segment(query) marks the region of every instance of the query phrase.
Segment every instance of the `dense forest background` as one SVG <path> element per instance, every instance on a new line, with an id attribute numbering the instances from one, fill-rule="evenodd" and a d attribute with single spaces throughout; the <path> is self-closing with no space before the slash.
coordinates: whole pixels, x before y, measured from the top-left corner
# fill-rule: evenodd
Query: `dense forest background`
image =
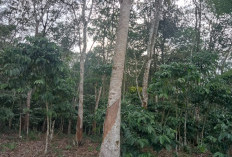
<path id="1" fill-rule="evenodd" d="M 93 156 L 103 156 L 107 146 L 104 141 L 116 138 L 116 146 L 112 145 L 121 156 L 129 157 L 169 156 L 189 156 L 193 155 L 221 157 L 232 157 L 232 16 L 232 0 L 191 0 L 185 1 L 165 0 L 24 0 L 0 0 L 0 138 L 0 156 L 20 148 L 22 142 L 43 141 L 36 149 L 42 146 L 41 151 L 37 155 L 44 154 L 58 156 L 73 156 L 53 147 L 60 137 L 66 137 L 65 150 L 77 151 L 87 147 L 89 152 L 97 151 Z M 111 104 L 115 99 L 112 95 L 113 88 L 120 92 L 117 96 L 121 99 Z M 88 138 L 96 145 L 96 149 L 85 145 Z M 116 72 L 119 68 L 115 65 L 120 62 L 121 72 Z M 120 134 L 116 131 L 109 132 L 115 127 L 119 129 Z M 24 156 L 33 156 L 28 153 L 24 152 Z M 19 155 L 11 152 L 11 156 Z"/>

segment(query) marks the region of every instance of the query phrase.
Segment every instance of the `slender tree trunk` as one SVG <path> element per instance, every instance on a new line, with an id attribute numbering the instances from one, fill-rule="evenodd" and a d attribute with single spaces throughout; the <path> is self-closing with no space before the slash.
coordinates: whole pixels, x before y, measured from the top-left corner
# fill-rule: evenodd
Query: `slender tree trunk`
<path id="1" fill-rule="evenodd" d="M 142 105 L 143 102 L 142 99 L 139 89 L 139 87 L 138 78 L 142 69 L 142 67 L 139 73 L 138 72 L 138 64 L 137 59 L 135 54 L 134 53 L 135 63 L 135 78 L 136 88 L 139 99 Z"/>
<path id="2" fill-rule="evenodd" d="M 184 126 L 184 146 L 188 145 L 187 144 L 187 108 L 185 112 Z"/>
<path id="3" fill-rule="evenodd" d="M 63 118 L 61 118 L 60 127 L 60 132 L 63 133 L 63 126 L 64 122 Z"/>
<path id="4" fill-rule="evenodd" d="M 49 135 L 49 127 L 50 129 L 49 125 L 50 126 L 49 122 L 48 109 L 48 102 L 46 102 L 46 107 L 47 115 L 46 120 L 47 118 L 47 125 L 46 138 L 45 149 L 44 153 L 46 154 L 48 149 Z"/>
<path id="5" fill-rule="evenodd" d="M 198 10 L 199 20 L 198 26 L 198 30 L 197 34 L 198 32 L 197 45 L 197 53 L 199 51 L 200 47 L 201 32 L 201 23 L 202 17 L 201 19 L 202 13 L 202 0 L 199 0 L 199 6 Z"/>
<path id="6" fill-rule="evenodd" d="M 72 134 L 71 133 L 72 120 L 70 119 L 69 118 L 68 125 L 68 135 Z"/>
<path id="7" fill-rule="evenodd" d="M 44 119 L 42 126 L 42 132 L 46 132 L 45 131 L 46 119 Z"/>
<path id="8" fill-rule="evenodd" d="M 201 7 L 202 3 L 201 0 L 197 0 L 193 0 L 193 1 L 195 5 L 195 33 L 196 31 L 195 40 L 195 52 L 199 52 L 200 46 L 200 38 L 201 34 L 200 36 L 201 28 L 201 14 L 202 16 L 201 10 L 202 8 Z M 200 2 L 198 3 L 197 1 L 198 1 Z"/>
<path id="9" fill-rule="evenodd" d="M 11 129 L 12 123 L 12 118 L 10 118 L 8 122 L 9 129 Z"/>
<path id="10" fill-rule="evenodd" d="M 154 46 L 156 41 L 158 28 L 160 19 L 159 16 L 161 8 L 162 0 L 156 0 L 155 3 L 155 10 L 154 17 L 151 22 L 151 26 L 149 36 L 149 40 L 147 50 L 147 59 L 145 69 L 143 80 L 142 95 L 143 102 L 142 105 L 145 108 L 147 108 L 148 99 L 148 95 L 147 91 L 148 85 L 149 73 L 151 65 L 153 53 L 154 51 Z"/>
<path id="11" fill-rule="evenodd" d="M 120 0 L 120 12 L 119 23 L 117 32 L 116 41 L 115 54 L 113 60 L 113 67 L 112 71 L 109 91 L 107 111 L 105 120 L 104 125 L 103 140 L 102 142 L 99 156 L 102 157 L 119 157 L 120 155 L 120 137 L 121 105 L 121 97 L 122 83 L 124 67 L 125 58 L 127 41 L 128 33 L 129 21 L 131 2 L 131 0 Z"/>
<path id="12" fill-rule="evenodd" d="M 29 127 L 30 113 L 29 115 L 30 111 L 29 113 L 31 101 L 32 89 L 28 91 L 27 96 L 27 110 L 26 117 L 25 121 L 26 119 L 25 125 L 26 123 L 26 134 L 28 138 L 29 131 Z"/>
<path id="13" fill-rule="evenodd" d="M 162 41 L 161 50 L 161 56 L 162 64 L 164 64 L 164 51 L 166 39 L 165 37 Z"/>
<path id="14" fill-rule="evenodd" d="M 85 59 L 87 44 L 87 29 L 88 21 L 86 21 L 85 13 L 86 7 L 86 0 L 83 1 L 82 10 L 82 14 L 83 32 L 83 48 L 81 53 L 80 62 L 80 75 L 79 92 L 79 98 L 78 115 L 77 119 L 76 134 L 76 141 L 79 146 L 82 142 L 83 134 L 83 106 L 84 88 L 84 69 Z M 91 14 L 90 12 L 89 16 L 89 18 Z"/>
<path id="15" fill-rule="evenodd" d="M 81 144 L 82 140 L 83 132 L 83 95 L 84 89 L 83 91 L 84 77 L 84 59 L 83 55 L 82 55 L 80 63 L 80 77 L 79 94 L 79 98 L 78 115 L 77 121 L 76 134 L 76 140 L 78 144 Z"/>
<path id="16" fill-rule="evenodd" d="M 101 95 L 102 89 L 102 85 L 99 90 L 98 95 L 96 92 L 96 101 L 95 105 L 94 114 L 95 115 L 98 108 Z M 93 123 L 92 127 L 93 125 L 92 130 L 93 134 L 97 133 L 96 132 L 96 120 L 94 119 Z"/>
<path id="17" fill-rule="evenodd" d="M 70 118 L 71 118 L 70 120 L 69 118 L 68 131 L 69 136 L 71 133 L 72 127 L 72 115 L 73 117 L 72 113 Z M 72 106 L 73 110 L 75 110 L 76 99 L 74 96 Z M 79 91 L 79 86 L 78 89 L 77 91 Z"/>
<path id="18" fill-rule="evenodd" d="M 37 19 L 35 29 L 35 36 L 37 36 L 39 32 L 39 23 L 40 23 Z"/>
<path id="19" fill-rule="evenodd" d="M 55 119 L 52 123 L 50 130 L 50 140 L 52 140 L 54 135 L 54 131 L 55 121 Z"/>
<path id="20" fill-rule="evenodd" d="M 226 54 L 223 60 L 222 59 L 221 69 L 220 67 L 221 73 L 222 74 L 223 74 L 226 63 L 226 62 L 229 57 L 231 53 L 231 45 L 230 48 Z"/>
<path id="21" fill-rule="evenodd" d="M 23 137 L 21 135 L 22 122 L 22 117 L 20 112 L 19 123 L 19 138 Z"/>
<path id="22" fill-rule="evenodd" d="M 103 74 L 102 79 L 102 96 L 105 97 L 106 97 L 107 93 L 106 95 L 106 88 L 105 84 L 106 80 L 106 76 L 107 75 Z"/>

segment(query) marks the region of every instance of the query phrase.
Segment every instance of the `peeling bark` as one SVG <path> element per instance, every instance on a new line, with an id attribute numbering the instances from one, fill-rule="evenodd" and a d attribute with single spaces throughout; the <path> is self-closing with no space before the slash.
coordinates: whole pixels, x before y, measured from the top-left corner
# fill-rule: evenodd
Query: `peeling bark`
<path id="1" fill-rule="evenodd" d="M 81 118 L 78 116 L 77 125 L 76 131 L 77 129 L 76 134 L 76 140 L 78 145 L 80 145 L 82 141 L 83 135 L 83 122 Z M 82 125 L 79 124 L 81 124 L 82 122 Z"/>
<path id="2" fill-rule="evenodd" d="M 103 139 L 99 156 L 102 157 L 119 157 L 120 155 L 120 123 L 121 119 L 120 115 L 121 109 L 121 95 L 123 75 L 125 58 L 127 41 L 128 33 L 129 21 L 131 2 L 131 0 L 120 0 L 120 12 L 119 23 L 116 37 L 116 41 L 115 54 L 113 60 L 113 66 L 111 78 L 109 91 L 107 111 L 105 120 L 104 125 Z"/>

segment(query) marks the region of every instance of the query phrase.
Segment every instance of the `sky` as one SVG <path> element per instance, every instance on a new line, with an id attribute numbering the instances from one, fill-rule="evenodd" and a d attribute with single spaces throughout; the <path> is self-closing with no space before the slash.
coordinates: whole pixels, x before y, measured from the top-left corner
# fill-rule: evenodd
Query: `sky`
<path id="1" fill-rule="evenodd" d="M 187 5 L 191 4 L 191 1 L 193 0 L 177 0 L 176 3 L 177 5 L 181 7 L 185 7 Z"/>

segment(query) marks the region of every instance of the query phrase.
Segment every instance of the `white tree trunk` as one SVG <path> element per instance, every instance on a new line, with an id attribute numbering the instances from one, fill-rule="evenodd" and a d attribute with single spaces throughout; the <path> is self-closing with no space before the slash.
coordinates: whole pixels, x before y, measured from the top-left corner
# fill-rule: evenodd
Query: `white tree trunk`
<path id="1" fill-rule="evenodd" d="M 147 60 L 146 64 L 145 69 L 143 80 L 143 84 L 142 91 L 143 101 L 142 106 L 145 108 L 147 108 L 148 99 L 148 95 L 147 91 L 148 85 L 149 73 L 152 60 L 152 58 L 154 50 L 154 46 L 156 41 L 158 28 L 160 19 L 159 17 L 161 8 L 162 0 L 156 0 L 155 3 L 155 8 L 154 17 L 151 21 L 151 25 L 149 34 L 149 38 L 147 50 Z"/>
<path id="2" fill-rule="evenodd" d="M 111 76 L 109 92 L 108 103 L 105 121 L 104 124 L 104 128 L 103 139 L 99 156 L 102 157 L 119 157 L 120 155 L 120 125 L 121 119 L 120 115 L 121 109 L 121 95 L 122 83 L 124 67 L 125 58 L 129 23 L 130 10 L 131 4 L 131 0 L 120 0 L 120 12 L 119 23 L 117 33 L 116 45 L 115 50 L 115 54 L 113 60 L 113 67 Z"/>
<path id="3" fill-rule="evenodd" d="M 85 56 L 87 44 L 86 38 L 87 34 L 87 25 L 85 17 L 86 1 L 87 0 L 84 0 L 82 7 L 82 14 L 83 32 L 83 48 L 81 53 L 80 62 L 80 74 L 79 91 L 79 98 L 78 115 L 77 119 L 76 134 L 76 141 L 79 146 L 82 142 L 83 132 L 83 105 L 84 87 L 84 72 Z"/>
<path id="4" fill-rule="evenodd" d="M 46 101 L 46 105 L 47 117 L 47 125 L 46 138 L 45 149 L 44 153 L 46 154 L 48 149 L 49 137 L 49 127 L 50 129 L 49 125 L 50 127 L 49 122 L 48 109 L 48 104 Z"/>
<path id="5" fill-rule="evenodd" d="M 52 123 L 50 130 L 50 140 L 52 141 L 54 135 L 54 131 L 55 121 L 55 119 Z"/>

